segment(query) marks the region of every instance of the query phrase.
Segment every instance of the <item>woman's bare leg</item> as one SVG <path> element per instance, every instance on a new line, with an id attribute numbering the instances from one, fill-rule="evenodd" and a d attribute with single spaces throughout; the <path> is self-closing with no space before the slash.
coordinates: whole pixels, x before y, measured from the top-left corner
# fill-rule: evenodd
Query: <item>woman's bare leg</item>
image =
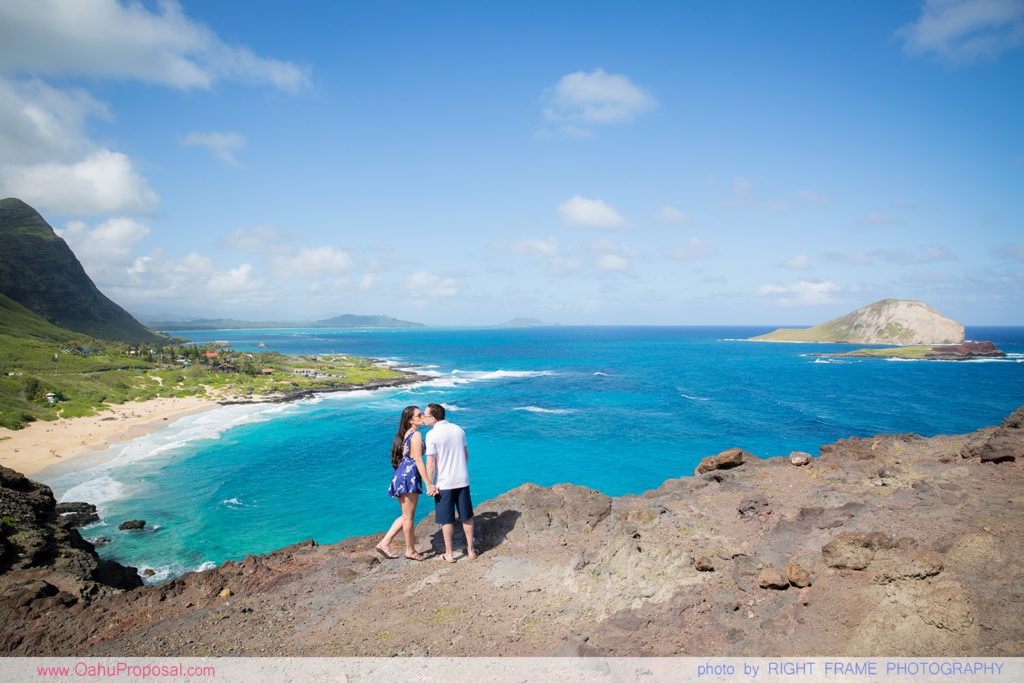
<path id="1" fill-rule="evenodd" d="M 402 529 L 404 534 L 406 549 L 405 556 L 410 559 L 420 560 L 424 558 L 416 551 L 415 540 L 414 518 L 419 494 L 412 493 L 399 496 L 399 500 L 402 507 Z"/>

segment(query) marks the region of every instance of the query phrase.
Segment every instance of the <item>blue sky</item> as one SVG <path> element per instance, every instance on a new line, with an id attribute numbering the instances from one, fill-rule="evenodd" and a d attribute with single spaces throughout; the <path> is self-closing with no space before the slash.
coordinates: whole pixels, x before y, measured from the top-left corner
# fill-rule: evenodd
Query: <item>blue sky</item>
<path id="1" fill-rule="evenodd" d="M 27 200 L 66 239 L 100 289 L 134 314 L 304 321 L 347 313 L 388 315 L 433 325 L 492 325 L 523 316 L 560 324 L 817 324 L 883 298 L 919 299 L 966 325 L 1024 323 L 1024 0 L 814 2 L 413 2 L 17 0 L 0 4 L 0 195 Z"/>

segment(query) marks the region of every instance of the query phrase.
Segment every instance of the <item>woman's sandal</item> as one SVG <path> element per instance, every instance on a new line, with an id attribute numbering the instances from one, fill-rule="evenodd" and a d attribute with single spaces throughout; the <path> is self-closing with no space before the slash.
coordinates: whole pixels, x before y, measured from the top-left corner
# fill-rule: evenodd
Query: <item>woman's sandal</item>
<path id="1" fill-rule="evenodd" d="M 406 559 L 417 561 L 422 561 L 426 558 L 421 554 L 417 552 L 411 555 L 407 553 L 405 556 Z"/>
<path id="2" fill-rule="evenodd" d="M 442 560 L 448 563 L 455 563 L 456 561 L 455 557 L 444 554 L 440 555 L 440 556 Z"/>
<path id="3" fill-rule="evenodd" d="M 382 556 L 388 559 L 397 559 L 399 556 L 391 553 L 387 550 L 379 546 L 375 546 L 375 551 Z"/>

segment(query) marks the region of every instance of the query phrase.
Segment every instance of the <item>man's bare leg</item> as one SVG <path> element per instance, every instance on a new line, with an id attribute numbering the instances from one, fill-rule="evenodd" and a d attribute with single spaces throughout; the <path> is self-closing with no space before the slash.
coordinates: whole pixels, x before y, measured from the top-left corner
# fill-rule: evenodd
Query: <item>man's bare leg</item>
<path id="1" fill-rule="evenodd" d="M 445 553 L 441 558 L 450 563 L 455 561 L 452 549 L 453 544 L 454 524 L 444 524 L 442 527 L 442 531 L 445 547 Z"/>

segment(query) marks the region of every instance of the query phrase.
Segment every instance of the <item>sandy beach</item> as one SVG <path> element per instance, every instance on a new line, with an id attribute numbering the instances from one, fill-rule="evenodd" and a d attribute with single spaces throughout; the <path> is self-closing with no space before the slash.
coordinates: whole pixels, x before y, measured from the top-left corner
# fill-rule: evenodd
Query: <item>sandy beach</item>
<path id="1" fill-rule="evenodd" d="M 181 417 L 217 407 L 216 399 L 188 397 L 184 398 L 159 398 L 146 401 L 111 405 L 110 409 L 95 416 L 33 422 L 23 429 L 14 431 L 0 427 L 0 464 L 29 476 L 36 474 L 51 465 L 143 436 Z"/>

